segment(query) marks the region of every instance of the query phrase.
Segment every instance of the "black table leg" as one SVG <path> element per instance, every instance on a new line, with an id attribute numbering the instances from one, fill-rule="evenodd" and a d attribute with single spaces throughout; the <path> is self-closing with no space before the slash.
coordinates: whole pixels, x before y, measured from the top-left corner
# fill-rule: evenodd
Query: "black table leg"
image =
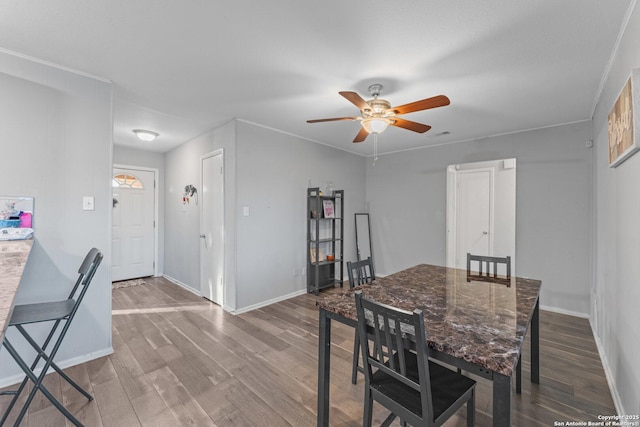
<path id="1" fill-rule="evenodd" d="M 535 306 L 531 322 L 531 379 L 532 383 L 540 384 L 539 354 L 539 299 L 538 299 Z"/>
<path id="2" fill-rule="evenodd" d="M 521 394 L 521 382 L 522 384 L 521 377 L 521 364 L 522 356 L 519 356 L 518 359 L 516 367 L 516 393 Z"/>
<path id="3" fill-rule="evenodd" d="M 500 374 L 494 373 L 493 380 L 493 427 L 511 427 L 511 398 L 512 394 L 511 377 Z"/>
<path id="4" fill-rule="evenodd" d="M 329 400 L 330 378 L 330 361 L 331 339 L 331 319 L 327 314 L 326 310 L 319 308 L 319 326 L 318 381 L 317 425 L 320 427 L 328 427 L 329 423 Z"/>

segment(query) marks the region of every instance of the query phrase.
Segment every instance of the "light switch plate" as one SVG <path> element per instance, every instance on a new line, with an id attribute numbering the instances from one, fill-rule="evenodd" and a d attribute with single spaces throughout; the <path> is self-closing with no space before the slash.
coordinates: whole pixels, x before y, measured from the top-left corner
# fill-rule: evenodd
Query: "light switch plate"
<path id="1" fill-rule="evenodd" d="M 84 196 L 83 199 L 83 210 L 88 211 L 93 211 L 94 209 L 94 197 L 90 196 Z"/>

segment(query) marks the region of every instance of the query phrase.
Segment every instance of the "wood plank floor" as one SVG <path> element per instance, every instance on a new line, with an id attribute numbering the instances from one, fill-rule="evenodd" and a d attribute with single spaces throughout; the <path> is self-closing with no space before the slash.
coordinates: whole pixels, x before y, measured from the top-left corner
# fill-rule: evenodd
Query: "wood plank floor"
<path id="1" fill-rule="evenodd" d="M 316 422 L 317 346 L 318 312 L 313 295 L 304 295 L 237 316 L 225 313 L 221 308 L 178 287 L 161 278 L 153 278 L 147 284 L 113 290 L 113 354 L 66 370 L 69 374 L 96 398 L 89 403 L 56 375 L 47 375 L 46 382 L 50 390 L 87 426 L 314 426 Z M 527 341 L 523 359 L 523 392 L 513 398 L 514 426 L 552 426 L 555 421 L 595 421 L 598 414 L 614 414 L 615 410 L 588 320 L 541 311 L 541 385 L 532 385 L 529 380 L 529 345 Z M 332 338 L 331 405 L 331 426 L 359 426 L 362 418 L 362 376 L 357 386 L 350 383 L 353 330 L 334 321 Z M 72 425 L 40 394 L 31 406 L 23 426 L 33 427 Z M 478 382 L 476 405 L 478 426 L 491 426 L 491 383 L 477 378 Z M 445 426 L 466 426 L 464 407 Z M 386 415 L 384 409 L 376 405 L 374 411 L 374 423 L 380 424 Z M 0 396 L 0 410 L 4 411 L 8 399 Z"/>

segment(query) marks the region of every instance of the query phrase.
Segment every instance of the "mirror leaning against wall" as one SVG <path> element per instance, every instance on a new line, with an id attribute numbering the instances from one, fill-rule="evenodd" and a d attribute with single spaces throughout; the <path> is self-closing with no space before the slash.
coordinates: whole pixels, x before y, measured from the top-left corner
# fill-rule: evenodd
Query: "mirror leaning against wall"
<path id="1" fill-rule="evenodd" d="M 357 261 L 366 260 L 369 256 L 373 265 L 374 261 L 374 257 L 373 259 L 369 213 L 355 213 L 355 227 L 356 239 Z"/>

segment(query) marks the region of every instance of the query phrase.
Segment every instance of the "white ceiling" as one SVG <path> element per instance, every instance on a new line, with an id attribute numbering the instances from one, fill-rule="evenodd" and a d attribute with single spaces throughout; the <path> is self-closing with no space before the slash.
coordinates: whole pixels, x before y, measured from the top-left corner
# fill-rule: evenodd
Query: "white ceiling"
<path id="1" fill-rule="evenodd" d="M 382 96 L 394 106 L 445 93 L 451 100 L 451 106 L 404 115 L 405 119 L 430 124 L 433 128 L 423 135 L 392 127 L 379 136 L 379 151 L 387 152 L 472 139 L 590 119 L 617 38 L 633 0 L 451 0 L 346 1 L 246 0 L 229 1 L 119 0 L 0 0 L 0 47 L 111 80 L 114 84 L 114 143 L 163 153 L 235 117 L 364 155 L 372 154 L 372 137 L 359 144 L 352 143 L 360 124 L 349 121 L 307 124 L 307 119 L 357 115 L 358 109 L 337 93 L 342 90 L 356 91 L 369 100 L 367 88 L 372 82 L 385 85 Z M 139 143 L 131 131 L 136 127 L 161 133 L 154 143 Z"/>

